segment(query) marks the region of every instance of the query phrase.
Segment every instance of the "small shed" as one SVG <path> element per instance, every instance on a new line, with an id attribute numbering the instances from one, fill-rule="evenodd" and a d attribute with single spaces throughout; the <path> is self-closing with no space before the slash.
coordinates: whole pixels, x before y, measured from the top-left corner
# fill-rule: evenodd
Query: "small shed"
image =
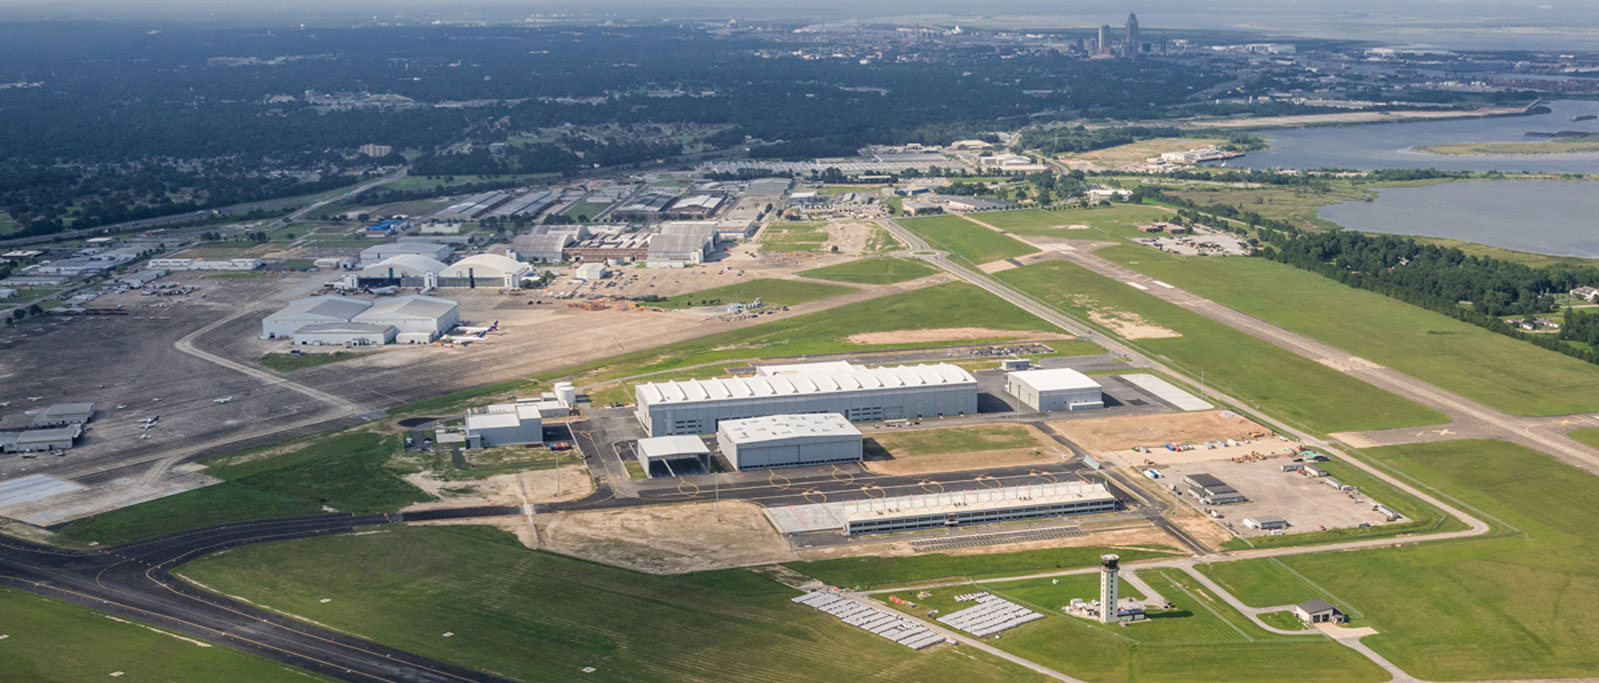
<path id="1" fill-rule="evenodd" d="M 1334 606 L 1324 600 L 1318 598 L 1295 605 L 1292 612 L 1307 625 L 1323 623 L 1340 624 L 1346 622 L 1346 616 Z"/>

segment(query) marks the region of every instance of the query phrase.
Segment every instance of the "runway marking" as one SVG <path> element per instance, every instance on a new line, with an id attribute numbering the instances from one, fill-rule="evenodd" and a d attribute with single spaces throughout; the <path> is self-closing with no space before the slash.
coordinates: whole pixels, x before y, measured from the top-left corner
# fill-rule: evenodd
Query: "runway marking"
<path id="1" fill-rule="evenodd" d="M 923 479 L 917 483 L 925 491 L 929 493 L 941 493 L 945 492 L 945 488 L 943 484 L 934 480 L 928 479 Z M 936 491 L 932 489 L 929 485 L 938 487 Z"/>
<path id="2" fill-rule="evenodd" d="M 1174 286 L 1159 280 L 1152 280 L 1153 283 L 1167 289 L 1175 289 Z"/>
<path id="3" fill-rule="evenodd" d="M 1043 478 L 1047 480 L 1051 483 L 1058 483 L 1058 477 L 1052 473 L 1035 470 L 1030 470 L 1027 476 Z"/>
<path id="4" fill-rule="evenodd" d="M 831 476 L 834 480 L 847 485 L 854 485 L 855 481 L 855 474 L 842 470 L 836 464 L 832 466 Z M 841 473 L 844 477 L 840 477 Z"/>
<path id="5" fill-rule="evenodd" d="M 827 503 L 827 497 L 825 493 L 815 488 L 810 488 L 802 493 L 803 497 L 809 502 L 814 504 Z M 813 493 L 817 498 L 813 499 Z"/>
<path id="6" fill-rule="evenodd" d="M 877 498 L 881 499 L 887 497 L 887 494 L 882 487 L 875 484 L 868 484 L 860 487 L 861 491 L 869 498 L 872 498 L 872 491 L 877 490 Z"/>
<path id="7" fill-rule="evenodd" d="M 693 483 L 687 481 L 679 476 L 677 487 L 677 492 L 691 499 L 697 497 L 700 492 L 700 487 Z M 685 491 L 685 486 L 692 487 L 692 492 Z"/>
<path id="8" fill-rule="evenodd" d="M 981 474 L 974 477 L 974 480 L 984 488 L 998 489 L 1003 488 L 1003 483 L 991 475 Z M 984 482 L 993 482 L 992 486 Z"/>
<path id="9" fill-rule="evenodd" d="M 1441 436 L 1452 434 L 1455 433 L 1451 430 L 1446 428 L 1445 429 L 1435 430 L 1435 433 Z"/>
<path id="10" fill-rule="evenodd" d="M 1148 291 L 1148 287 L 1136 282 L 1132 281 L 1126 281 L 1126 284 L 1140 290 Z"/>
<path id="11" fill-rule="evenodd" d="M 769 474 L 768 479 L 768 483 L 775 487 L 780 491 L 785 491 L 792 487 L 791 481 L 787 477 L 783 477 L 777 474 L 775 470 L 768 470 Z M 775 480 L 782 479 L 781 485 Z"/>

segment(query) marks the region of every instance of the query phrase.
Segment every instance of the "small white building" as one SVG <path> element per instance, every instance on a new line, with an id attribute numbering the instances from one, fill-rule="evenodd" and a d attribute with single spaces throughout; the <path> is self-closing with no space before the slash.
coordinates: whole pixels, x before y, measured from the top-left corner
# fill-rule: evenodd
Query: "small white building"
<path id="1" fill-rule="evenodd" d="M 261 339 L 288 338 L 302 328 L 311 325 L 348 322 L 356 315 L 368 309 L 373 303 L 369 300 L 344 296 L 331 295 L 303 298 L 291 302 L 283 308 L 263 319 Z"/>
<path id="2" fill-rule="evenodd" d="M 520 286 L 520 280 L 532 270 L 527 264 L 503 255 L 486 253 L 469 256 L 443 269 L 439 274 L 438 282 L 440 287 L 487 287 L 507 289 L 514 289 Z"/>
<path id="3" fill-rule="evenodd" d="M 1007 373 L 1006 391 L 1029 407 L 1040 412 L 1067 410 L 1099 409 L 1104 407 L 1102 388 L 1097 382 L 1078 371 L 1066 368 L 1015 371 Z"/>
<path id="4" fill-rule="evenodd" d="M 372 265 L 393 257 L 408 254 L 423 256 L 442 262 L 449 258 L 452 250 L 448 245 L 426 242 L 397 242 L 375 245 L 362 250 L 360 254 L 360 265 L 364 267 Z"/>
<path id="5" fill-rule="evenodd" d="M 377 300 L 368 308 L 351 317 L 351 322 L 392 326 L 398 331 L 393 341 L 400 343 L 428 343 L 460 324 L 458 303 L 454 300 L 417 294 Z"/>
<path id="6" fill-rule="evenodd" d="M 465 419 L 465 431 L 468 448 L 476 449 L 498 446 L 544 443 L 542 416 L 538 409 L 530 405 L 516 404 L 500 404 L 490 406 L 480 412 L 468 414 Z"/>
<path id="7" fill-rule="evenodd" d="M 639 439 L 636 448 L 636 458 L 648 476 L 653 476 L 654 466 L 659 465 L 669 474 L 681 469 L 691 461 L 694 465 L 703 466 L 706 470 L 710 470 L 710 452 L 707 446 L 697 435 L 674 435 Z"/>
<path id="8" fill-rule="evenodd" d="M 396 339 L 397 331 L 395 326 L 353 322 L 335 322 L 307 325 L 293 332 L 293 343 L 297 345 L 318 346 L 356 346 L 379 345 L 391 343 Z"/>
<path id="9" fill-rule="evenodd" d="M 577 267 L 574 271 L 573 277 L 575 280 L 588 281 L 593 281 L 602 279 L 608 274 L 608 270 L 603 263 L 587 263 Z"/>
<path id="10" fill-rule="evenodd" d="M 721 452 L 736 470 L 775 468 L 862 461 L 863 452 L 863 434 L 842 415 L 835 413 L 819 414 L 790 414 L 721 421 L 718 426 L 717 437 Z"/>
<path id="11" fill-rule="evenodd" d="M 430 257 L 414 254 L 400 254 L 365 267 L 358 273 L 361 280 L 390 280 L 419 279 L 431 275 L 439 275 L 447 266 L 443 263 Z"/>

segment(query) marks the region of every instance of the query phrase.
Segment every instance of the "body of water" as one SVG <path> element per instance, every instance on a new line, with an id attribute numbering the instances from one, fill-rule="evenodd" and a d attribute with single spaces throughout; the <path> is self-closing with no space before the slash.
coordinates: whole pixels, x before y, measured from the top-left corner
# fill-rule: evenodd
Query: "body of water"
<path id="1" fill-rule="evenodd" d="M 1322 207 L 1318 216 L 1358 231 L 1448 238 L 1543 254 L 1599 258 L 1599 181 L 1489 181 L 1484 180 L 1384 189 L 1372 202 L 1358 201 Z"/>
<path id="2" fill-rule="evenodd" d="M 1529 131 L 1552 132 L 1570 130 L 1585 131 L 1599 135 L 1599 120 L 1571 121 L 1575 115 L 1599 114 L 1599 101 L 1559 101 L 1546 104 L 1552 109 L 1550 114 L 1276 130 L 1260 133 L 1270 139 L 1271 149 L 1229 161 L 1229 166 L 1252 168 L 1349 168 L 1363 170 L 1430 167 L 1448 170 L 1485 171 L 1523 171 L 1565 173 L 1599 173 L 1599 152 L 1549 155 L 1443 155 L 1414 151 L 1414 146 L 1482 142 L 1523 142 L 1539 140 L 1524 136 Z"/>

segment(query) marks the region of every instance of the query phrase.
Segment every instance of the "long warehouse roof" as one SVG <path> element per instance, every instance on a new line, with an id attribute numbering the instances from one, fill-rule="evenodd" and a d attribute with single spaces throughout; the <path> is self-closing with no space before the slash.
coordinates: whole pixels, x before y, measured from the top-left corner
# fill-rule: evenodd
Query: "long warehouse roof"
<path id="1" fill-rule="evenodd" d="M 964 369 L 948 364 L 869 368 L 855 366 L 848 370 L 825 368 L 818 372 L 769 376 L 723 378 L 643 384 L 638 387 L 639 396 L 651 405 L 661 404 L 865 391 L 921 386 L 945 386 L 976 383 L 976 379 Z"/>
<path id="2" fill-rule="evenodd" d="M 1063 482 L 1013 486 L 997 489 L 986 489 L 882 498 L 842 502 L 843 517 L 850 521 L 950 513 L 955 512 L 972 512 L 1064 503 L 1115 501 L 1114 497 L 1103 484 L 1067 481 Z"/>

